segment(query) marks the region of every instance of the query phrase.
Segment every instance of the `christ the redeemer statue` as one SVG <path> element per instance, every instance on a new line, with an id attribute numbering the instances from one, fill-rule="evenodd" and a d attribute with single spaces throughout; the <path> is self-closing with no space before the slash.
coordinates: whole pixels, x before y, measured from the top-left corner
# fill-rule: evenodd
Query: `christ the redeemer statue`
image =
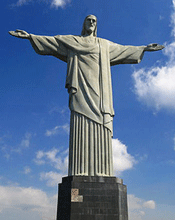
<path id="1" fill-rule="evenodd" d="M 97 19 L 94 15 L 90 15 L 85 18 L 82 32 L 80 36 L 69 35 L 44 36 L 33 35 L 21 30 L 12 31 L 8 32 L 13 36 L 29 40 L 37 54 L 44 55 L 52 55 L 67 63 L 67 73 L 65 86 L 68 90 L 69 96 L 69 107 L 71 112 L 70 127 L 69 161 L 69 176 L 113 176 L 112 142 L 112 138 L 113 128 L 112 124 L 114 115 L 113 104 L 110 66 L 121 64 L 131 64 L 140 63 L 145 51 L 155 51 L 163 49 L 163 46 L 156 44 L 151 44 L 147 46 L 123 46 L 101 38 L 97 38 Z"/>

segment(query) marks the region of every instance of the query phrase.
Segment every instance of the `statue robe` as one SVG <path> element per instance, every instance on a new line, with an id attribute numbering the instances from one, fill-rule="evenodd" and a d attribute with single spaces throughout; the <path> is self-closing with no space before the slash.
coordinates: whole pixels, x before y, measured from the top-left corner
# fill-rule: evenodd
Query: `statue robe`
<path id="1" fill-rule="evenodd" d="M 120 64 L 129 64 L 139 63 L 143 57 L 144 49 L 143 45 L 139 47 L 131 46 L 123 46 L 104 39 L 95 37 L 94 42 L 87 42 L 88 37 L 67 35 L 63 36 L 59 35 L 52 37 L 32 35 L 31 36 L 30 42 L 37 53 L 43 55 L 52 55 L 67 63 L 67 73 L 65 86 L 68 90 L 69 94 L 69 107 L 71 111 L 70 134 L 69 159 L 69 175 L 88 175 L 93 176 L 97 175 L 108 176 L 113 176 L 112 147 L 111 141 L 112 135 L 112 124 L 114 113 L 113 107 L 112 90 L 110 66 Z"/>

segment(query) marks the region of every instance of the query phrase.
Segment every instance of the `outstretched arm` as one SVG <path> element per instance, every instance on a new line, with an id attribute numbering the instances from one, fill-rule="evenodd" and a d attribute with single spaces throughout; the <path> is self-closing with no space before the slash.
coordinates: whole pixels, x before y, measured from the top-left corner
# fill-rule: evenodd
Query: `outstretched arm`
<path id="1" fill-rule="evenodd" d="M 30 33 L 29 35 L 26 31 L 22 30 L 18 30 L 18 29 L 15 31 L 9 31 L 9 34 L 16 37 L 24 39 L 30 39 Z"/>
<path id="2" fill-rule="evenodd" d="M 148 51 L 151 52 L 161 50 L 165 47 L 162 45 L 160 45 L 156 43 L 151 43 L 153 44 L 150 44 L 146 46 L 145 45 L 144 51 Z"/>
<path id="3" fill-rule="evenodd" d="M 63 44 L 63 43 L 54 37 L 50 36 L 44 36 L 29 34 L 25 31 L 16 29 L 18 30 L 14 31 L 9 31 L 9 34 L 16 37 L 30 40 L 30 42 L 36 53 L 40 54 L 41 55 L 51 55 L 56 57 L 62 60 L 63 61 L 67 62 L 67 49 Z"/>
<path id="4" fill-rule="evenodd" d="M 155 43 L 144 46 L 125 46 L 117 44 L 110 42 L 109 50 L 110 52 L 110 63 L 111 65 L 124 64 L 130 64 L 139 63 L 142 59 L 145 51 L 149 51 L 151 52 L 161 50 L 165 47 L 163 46 Z"/>

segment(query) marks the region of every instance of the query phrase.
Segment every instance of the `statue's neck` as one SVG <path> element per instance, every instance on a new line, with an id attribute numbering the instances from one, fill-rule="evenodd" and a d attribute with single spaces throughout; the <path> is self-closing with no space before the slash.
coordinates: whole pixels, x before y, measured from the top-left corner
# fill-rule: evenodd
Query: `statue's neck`
<path id="1" fill-rule="evenodd" d="M 86 36 L 85 34 L 83 37 L 85 41 L 85 42 L 90 43 L 94 43 L 96 38 L 96 37 L 89 35 Z"/>

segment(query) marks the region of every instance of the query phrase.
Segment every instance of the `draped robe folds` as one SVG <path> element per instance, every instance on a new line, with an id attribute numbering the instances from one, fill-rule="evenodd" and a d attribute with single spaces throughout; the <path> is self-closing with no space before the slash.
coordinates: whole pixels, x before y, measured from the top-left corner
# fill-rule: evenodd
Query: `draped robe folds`
<path id="1" fill-rule="evenodd" d="M 141 62 L 144 52 L 144 46 L 125 46 L 117 44 L 107 40 L 95 37 L 93 42 L 88 42 L 86 37 L 69 35 L 58 35 L 53 37 L 47 36 L 40 36 L 31 34 L 31 38 L 30 41 L 35 51 L 41 55 L 52 55 L 67 63 L 67 73 L 65 86 L 68 90 L 69 94 L 69 107 L 71 111 L 70 134 L 69 159 L 69 175 L 87 175 L 94 176 L 98 175 L 107 176 L 113 176 L 112 150 L 111 141 L 113 129 L 112 124 L 114 113 L 113 107 L 112 90 L 110 66 L 120 64 L 132 64 Z"/>

